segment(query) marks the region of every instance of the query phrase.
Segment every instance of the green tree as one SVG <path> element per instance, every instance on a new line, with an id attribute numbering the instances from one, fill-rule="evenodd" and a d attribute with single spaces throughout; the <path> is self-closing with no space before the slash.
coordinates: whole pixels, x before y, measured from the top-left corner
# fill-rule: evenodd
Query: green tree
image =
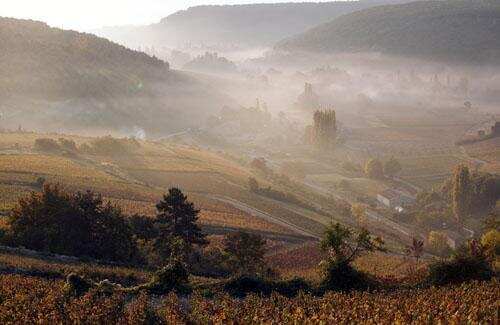
<path id="1" fill-rule="evenodd" d="M 372 236 L 369 231 L 363 228 L 357 233 L 339 223 L 336 223 L 328 227 L 323 238 L 319 244 L 323 251 L 327 252 L 329 261 L 337 263 L 345 263 L 350 264 L 358 257 L 365 252 L 378 250 L 383 251 L 385 250 L 383 241 L 381 238 Z"/>
<path id="2" fill-rule="evenodd" d="M 390 176 L 394 176 L 398 174 L 402 169 L 401 163 L 393 157 L 391 157 L 391 159 L 384 163 L 384 174 Z"/>
<path id="3" fill-rule="evenodd" d="M 470 175 L 468 167 L 461 165 L 455 169 L 453 180 L 452 195 L 453 211 L 457 222 L 461 222 L 469 213 L 470 199 Z"/>
<path id="4" fill-rule="evenodd" d="M 241 231 L 226 234 L 223 242 L 224 248 L 224 252 L 228 259 L 229 268 L 234 272 L 241 274 L 252 275 L 262 274 L 266 268 L 266 264 L 264 258 L 266 250 L 266 240 L 257 234 L 252 234 Z"/>
<path id="5" fill-rule="evenodd" d="M 380 179 L 384 177 L 383 165 L 382 164 L 379 159 L 374 159 L 372 158 L 366 163 L 365 168 L 365 173 L 369 178 L 374 179 Z"/>
<path id="6" fill-rule="evenodd" d="M 385 251 L 383 240 L 372 236 L 365 228 L 356 233 L 338 223 L 332 225 L 326 230 L 325 235 L 320 244 L 323 251 L 327 252 L 327 258 L 321 262 L 323 270 L 322 288 L 329 290 L 345 290 L 366 288 L 370 282 L 369 278 L 363 273 L 355 269 L 351 264 L 355 259 L 365 252 L 377 250 Z"/>
<path id="7" fill-rule="evenodd" d="M 188 201 L 186 197 L 179 188 L 170 188 L 168 194 L 163 196 L 163 198 L 156 206 L 158 213 L 155 222 L 158 227 L 159 235 L 156 241 L 156 247 L 162 253 L 163 257 L 169 257 L 174 251 L 172 248 L 174 242 L 176 247 L 182 246 L 179 242 L 181 239 L 186 245 L 186 249 L 192 249 L 193 245 L 198 245 L 202 246 L 207 244 L 206 236 L 202 232 L 200 228 L 197 224 L 199 210 L 195 209 L 194 204 Z"/>

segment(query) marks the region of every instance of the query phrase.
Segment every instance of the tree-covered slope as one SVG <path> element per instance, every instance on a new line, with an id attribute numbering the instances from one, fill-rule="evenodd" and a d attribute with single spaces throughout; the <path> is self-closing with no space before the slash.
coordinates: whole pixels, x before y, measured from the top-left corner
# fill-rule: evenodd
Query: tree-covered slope
<path id="1" fill-rule="evenodd" d="M 358 10 L 378 5 L 408 2 L 408 0 L 363 0 L 359 1 L 337 1 L 318 3 L 311 2 L 294 3 L 258 4 L 239 5 L 197 6 L 177 12 L 161 20 L 158 24 L 136 27 L 131 26 L 115 27 L 109 27 L 94 31 L 96 34 L 132 47 L 147 45 L 162 46 L 166 45 L 173 46 L 186 43 L 223 44 L 237 44 L 241 46 L 268 46 L 284 38 L 304 31 L 338 16 Z"/>
<path id="2" fill-rule="evenodd" d="M 224 103 L 224 97 L 191 77 L 170 70 L 167 63 L 142 53 L 131 50 L 94 35 L 56 29 L 39 22 L 6 18 L 0 18 L 0 127 L 18 124 L 31 128 L 38 125 L 53 129 L 59 126 L 72 130 L 79 127 L 114 128 L 125 128 L 135 126 L 167 133 L 170 126 L 179 127 L 190 123 L 188 116 L 191 112 L 200 115 L 196 110 L 215 109 Z"/>
<path id="3" fill-rule="evenodd" d="M 342 16 L 308 31 L 279 43 L 276 48 L 280 50 L 318 52 L 332 53 L 339 52 L 379 52 L 391 54 L 443 60 L 457 60 L 467 62 L 500 62 L 500 2 L 495 0 L 449 0 L 447 1 L 426 1 L 395 5 L 381 6 L 363 10 Z"/>

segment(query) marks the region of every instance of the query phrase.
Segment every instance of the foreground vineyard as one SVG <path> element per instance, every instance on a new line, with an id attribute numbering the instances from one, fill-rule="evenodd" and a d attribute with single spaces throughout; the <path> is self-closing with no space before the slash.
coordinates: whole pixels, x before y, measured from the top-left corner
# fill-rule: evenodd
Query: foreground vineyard
<path id="1" fill-rule="evenodd" d="M 37 323 L 45 324 L 68 323 L 109 324 L 113 323 L 132 324 L 145 324 L 152 321 L 159 323 L 266 323 L 347 323 L 359 322 L 378 324 L 398 323 L 403 324 L 423 324 L 443 322 L 457 324 L 474 323 L 493 324 L 497 321 L 498 299 L 498 283 L 496 279 L 490 282 L 471 282 L 456 286 L 437 288 L 399 290 L 387 292 L 378 292 L 328 293 L 322 297 L 315 297 L 308 295 L 300 295 L 294 298 L 287 298 L 276 295 L 268 297 L 249 296 L 242 300 L 225 296 L 209 299 L 195 293 L 191 298 L 179 297 L 173 294 L 164 297 L 153 297 L 144 295 L 130 296 L 121 293 L 105 294 L 92 291 L 80 297 L 69 297 L 64 294 L 64 282 L 59 280 L 44 280 L 37 278 L 3 274 L 0 278 L 0 324 Z"/>

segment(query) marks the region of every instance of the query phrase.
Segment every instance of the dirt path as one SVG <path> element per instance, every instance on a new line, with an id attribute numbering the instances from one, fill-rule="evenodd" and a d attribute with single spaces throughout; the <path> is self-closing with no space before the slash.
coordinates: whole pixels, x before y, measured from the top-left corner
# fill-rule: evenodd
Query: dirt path
<path id="1" fill-rule="evenodd" d="M 300 227 L 290 222 L 279 217 L 273 216 L 265 212 L 250 206 L 244 203 L 231 198 L 225 196 L 209 194 L 205 194 L 205 196 L 218 201 L 226 203 L 238 209 L 256 217 L 263 219 L 269 222 L 274 223 L 289 229 L 301 235 L 309 237 L 316 239 L 321 239 L 320 237 L 306 229 Z"/>

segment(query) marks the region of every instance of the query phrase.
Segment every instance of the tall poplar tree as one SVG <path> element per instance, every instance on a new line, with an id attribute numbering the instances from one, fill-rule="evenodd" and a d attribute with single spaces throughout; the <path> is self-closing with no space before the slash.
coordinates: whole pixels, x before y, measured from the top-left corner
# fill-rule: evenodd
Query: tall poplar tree
<path id="1" fill-rule="evenodd" d="M 470 185 L 471 183 L 469 170 L 467 166 L 461 165 L 455 169 L 453 183 L 452 197 L 453 209 L 455 217 L 457 222 L 461 222 L 465 218 L 469 212 L 470 208 Z"/>

